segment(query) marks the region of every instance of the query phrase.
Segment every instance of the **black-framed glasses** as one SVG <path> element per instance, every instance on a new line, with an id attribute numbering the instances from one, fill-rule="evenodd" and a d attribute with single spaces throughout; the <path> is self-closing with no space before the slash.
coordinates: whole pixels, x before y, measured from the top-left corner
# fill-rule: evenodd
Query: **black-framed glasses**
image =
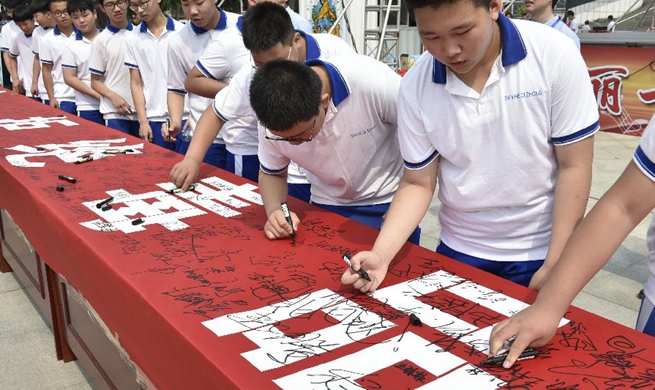
<path id="1" fill-rule="evenodd" d="M 310 132 L 309 138 L 303 138 L 303 135 L 308 131 L 306 130 L 299 134 L 293 137 L 279 137 L 274 135 L 269 137 L 269 130 L 265 127 L 265 138 L 272 141 L 283 141 L 293 143 L 302 143 L 311 142 L 314 134 L 317 117 L 317 114 L 314 118 L 312 126 Z"/>
<path id="2" fill-rule="evenodd" d="M 151 0 L 147 0 L 145 1 L 141 1 L 140 3 L 134 4 L 130 4 L 130 9 L 135 12 L 137 12 L 139 8 L 143 9 L 144 10 L 147 8 Z"/>
<path id="3" fill-rule="evenodd" d="M 117 5 L 119 8 L 123 8 L 128 2 L 128 0 L 117 0 L 119 1 L 112 2 L 108 2 L 103 4 L 103 7 L 108 10 L 113 10 Z"/>
<path id="4" fill-rule="evenodd" d="M 66 10 L 57 10 L 52 12 L 55 16 L 60 17 L 63 15 L 69 15 L 69 12 Z"/>

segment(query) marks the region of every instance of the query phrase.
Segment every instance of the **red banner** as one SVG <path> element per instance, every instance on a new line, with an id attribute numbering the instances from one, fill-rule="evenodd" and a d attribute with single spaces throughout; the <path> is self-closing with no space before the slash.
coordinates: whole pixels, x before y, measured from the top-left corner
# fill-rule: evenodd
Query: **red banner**
<path id="1" fill-rule="evenodd" d="M 582 54 L 587 64 L 599 107 L 601 130 L 640 136 L 643 131 L 647 126 L 655 110 L 655 48 L 644 48 L 582 45 Z"/>

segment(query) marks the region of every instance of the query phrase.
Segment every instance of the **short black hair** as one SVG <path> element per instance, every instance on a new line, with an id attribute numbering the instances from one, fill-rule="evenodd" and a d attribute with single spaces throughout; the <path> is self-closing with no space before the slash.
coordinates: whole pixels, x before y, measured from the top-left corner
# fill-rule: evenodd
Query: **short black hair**
<path id="1" fill-rule="evenodd" d="M 280 43 L 287 45 L 291 44 L 292 39 L 295 32 L 293 24 L 287 11 L 281 6 L 272 2 L 263 2 L 249 8 L 243 17 L 242 30 L 243 41 L 246 48 L 253 53 L 262 52 L 270 49 Z"/>
<path id="2" fill-rule="evenodd" d="M 50 5 L 53 3 L 66 2 L 69 0 L 49 0 L 48 4 L 48 8 L 50 11 Z"/>
<path id="3" fill-rule="evenodd" d="M 21 5 L 27 4 L 25 2 L 25 0 L 6 0 L 2 2 L 6 9 L 14 9 Z"/>
<path id="4" fill-rule="evenodd" d="M 451 5 L 466 1 L 471 2 L 477 8 L 482 8 L 489 9 L 491 6 L 491 0 L 406 0 L 405 4 L 409 13 L 413 15 L 415 9 L 428 8 L 427 7 L 436 9 L 444 5 Z"/>
<path id="5" fill-rule="evenodd" d="M 609 20 L 613 20 L 613 15 L 610 15 L 606 18 Z"/>
<path id="6" fill-rule="evenodd" d="M 34 14 L 40 12 L 45 14 L 46 13 L 50 11 L 49 4 L 49 0 L 33 0 L 30 5 L 32 13 Z"/>
<path id="7" fill-rule="evenodd" d="M 93 11 L 96 9 L 95 4 L 93 0 L 68 0 L 67 6 L 67 10 L 69 14 L 78 11 Z"/>
<path id="8" fill-rule="evenodd" d="M 574 16 L 575 16 L 574 11 L 570 10 L 568 10 L 567 13 L 567 15 Z"/>
<path id="9" fill-rule="evenodd" d="M 250 102 L 261 124 L 271 130 L 280 132 L 288 130 L 299 122 L 308 121 L 315 117 L 319 111 L 321 100 L 322 82 L 317 73 L 308 66 L 293 61 L 283 60 L 275 60 L 265 64 L 257 70 L 252 80 L 250 88 Z"/>
<path id="10" fill-rule="evenodd" d="M 33 19 L 33 15 L 30 7 L 24 4 L 21 4 L 14 9 L 13 12 L 12 16 L 15 23 L 17 23 L 32 19 Z"/>

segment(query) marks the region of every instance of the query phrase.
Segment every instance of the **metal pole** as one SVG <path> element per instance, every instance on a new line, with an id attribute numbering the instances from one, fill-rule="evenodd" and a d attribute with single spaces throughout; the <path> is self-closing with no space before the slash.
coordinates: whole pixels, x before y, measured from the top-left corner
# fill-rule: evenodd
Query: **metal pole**
<path id="1" fill-rule="evenodd" d="M 616 25 L 618 25 L 620 21 L 621 22 L 625 15 L 627 15 L 640 0 L 636 0 L 622 16 L 616 21 Z"/>
<path id="2" fill-rule="evenodd" d="M 633 30 L 634 31 L 636 31 L 637 28 L 641 23 L 645 17 L 648 10 L 655 4 L 655 0 L 653 0 L 650 4 L 647 9 L 643 14 L 641 18 L 640 18 L 638 22 L 635 26 Z"/>
<path id="3" fill-rule="evenodd" d="M 337 18 L 331 27 L 328 32 L 328 34 L 332 34 L 333 31 L 344 16 L 345 16 L 346 12 L 353 2 L 355 0 L 350 0 L 343 10 L 342 12 Z"/>
<path id="4" fill-rule="evenodd" d="M 376 57 L 376 58 L 379 62 L 381 54 L 386 32 L 388 22 L 393 1 L 394 0 L 386 0 L 388 1 L 383 28 L 381 34 L 377 52 Z"/>

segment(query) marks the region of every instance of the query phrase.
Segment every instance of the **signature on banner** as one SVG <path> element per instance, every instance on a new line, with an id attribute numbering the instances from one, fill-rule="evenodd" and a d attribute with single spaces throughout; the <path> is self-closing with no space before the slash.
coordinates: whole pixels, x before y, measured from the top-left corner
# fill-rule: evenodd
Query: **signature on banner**
<path id="1" fill-rule="evenodd" d="M 105 140 L 90 140 L 69 142 L 68 144 L 47 144 L 34 146 L 19 145 L 5 149 L 20 152 L 20 154 L 7 155 L 6 159 L 12 166 L 33 168 L 36 167 L 43 167 L 47 164 L 42 161 L 32 161 L 44 157 L 51 156 L 55 156 L 67 163 L 74 163 L 84 157 L 90 157 L 94 160 L 96 160 L 120 154 L 140 154 L 144 144 L 122 145 L 126 140 L 126 138 L 121 139 Z M 107 153 L 112 150 L 114 153 Z"/>

